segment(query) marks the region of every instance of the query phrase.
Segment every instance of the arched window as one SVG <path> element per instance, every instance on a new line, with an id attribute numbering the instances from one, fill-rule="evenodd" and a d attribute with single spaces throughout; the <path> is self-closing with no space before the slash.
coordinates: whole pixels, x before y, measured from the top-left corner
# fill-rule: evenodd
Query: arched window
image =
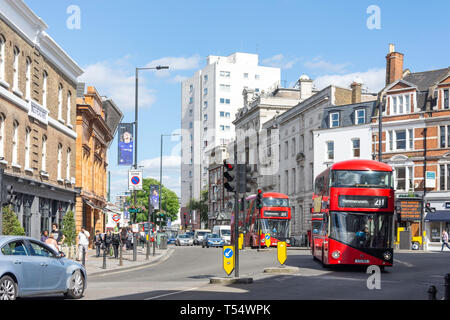
<path id="1" fill-rule="evenodd" d="M 72 101 L 71 93 L 72 92 L 68 91 L 67 100 L 67 125 L 70 125 L 71 119 L 71 99 Z"/>
<path id="2" fill-rule="evenodd" d="M 62 84 L 59 84 L 58 91 L 58 120 L 63 121 L 62 116 L 62 102 L 63 88 Z"/>
<path id="3" fill-rule="evenodd" d="M 46 162 L 47 144 L 47 139 L 46 135 L 43 135 L 42 140 L 42 148 L 41 153 L 42 151 L 41 158 L 41 170 L 44 172 L 46 172 Z"/>
<path id="4" fill-rule="evenodd" d="M 26 75 L 25 79 L 26 83 L 25 88 L 25 99 L 30 100 L 31 100 L 31 59 L 28 57 L 27 56 L 26 63 Z"/>
<path id="5" fill-rule="evenodd" d="M 25 170 L 30 168 L 30 146 L 31 134 L 31 130 L 28 126 L 25 131 L 25 162 L 24 167 L 25 165 Z"/>
<path id="6" fill-rule="evenodd" d="M 14 52 L 13 71 L 13 90 L 15 91 L 19 91 L 19 61 L 20 49 L 19 51 L 18 47 L 14 47 Z"/>
<path id="7" fill-rule="evenodd" d="M 58 180 L 62 180 L 62 144 L 58 144 L 57 162 L 57 178 Z"/>
<path id="8" fill-rule="evenodd" d="M 5 40 L 3 36 L 1 34 L 0 36 L 0 81 L 5 81 Z"/>
<path id="9" fill-rule="evenodd" d="M 66 179 L 70 181 L 70 175 L 71 171 L 70 173 L 71 159 L 71 149 L 69 148 L 67 149 L 67 153 L 66 170 Z"/>
<path id="10" fill-rule="evenodd" d="M 42 95 L 42 106 L 46 108 L 47 108 L 47 94 L 48 90 L 47 85 L 48 87 L 48 74 L 45 70 L 43 73 L 43 78 Z"/>
<path id="11" fill-rule="evenodd" d="M 12 164 L 18 165 L 18 135 L 19 123 L 16 121 L 14 121 L 13 126 L 12 146 Z"/>

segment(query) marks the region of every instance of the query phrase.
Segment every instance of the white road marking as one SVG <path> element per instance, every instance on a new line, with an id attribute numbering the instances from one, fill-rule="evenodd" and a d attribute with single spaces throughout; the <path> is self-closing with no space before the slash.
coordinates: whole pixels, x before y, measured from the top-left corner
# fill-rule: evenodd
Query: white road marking
<path id="1" fill-rule="evenodd" d="M 395 259 L 394 258 L 394 262 L 404 265 L 408 267 L 414 267 L 414 265 L 410 263 L 402 261 Z"/>
<path id="2" fill-rule="evenodd" d="M 145 300 L 150 300 L 157 299 L 163 297 L 177 294 L 181 293 L 195 290 L 201 288 L 199 287 L 195 287 L 193 288 L 192 288 L 171 293 L 161 295 L 157 296 L 144 299 Z"/>

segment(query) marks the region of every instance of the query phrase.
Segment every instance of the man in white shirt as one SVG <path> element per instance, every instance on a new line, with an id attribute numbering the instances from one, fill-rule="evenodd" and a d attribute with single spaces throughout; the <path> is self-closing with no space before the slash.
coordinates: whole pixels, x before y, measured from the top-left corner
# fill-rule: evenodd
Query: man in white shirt
<path id="1" fill-rule="evenodd" d="M 89 242 L 90 233 L 83 227 L 78 235 L 78 258 L 77 260 L 81 261 L 82 259 L 83 254 L 83 250 L 87 253 Z"/>

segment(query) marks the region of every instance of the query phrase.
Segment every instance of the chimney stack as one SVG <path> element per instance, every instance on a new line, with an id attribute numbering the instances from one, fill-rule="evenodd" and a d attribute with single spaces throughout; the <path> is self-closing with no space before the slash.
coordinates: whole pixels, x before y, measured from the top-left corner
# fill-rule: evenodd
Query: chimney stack
<path id="1" fill-rule="evenodd" d="M 306 75 L 302 75 L 297 82 L 300 88 L 300 100 L 302 101 L 307 99 L 312 96 L 312 89 L 313 81 Z"/>
<path id="2" fill-rule="evenodd" d="M 352 99 L 352 104 L 359 103 L 361 102 L 361 91 L 362 85 L 361 81 L 355 80 L 351 83 L 352 95 L 351 101 Z"/>
<path id="3" fill-rule="evenodd" d="M 401 53 L 395 51 L 395 45 L 393 44 L 389 44 L 389 52 L 387 56 L 386 57 L 386 85 L 388 85 L 402 78 L 403 72 L 403 67 L 404 55 Z"/>

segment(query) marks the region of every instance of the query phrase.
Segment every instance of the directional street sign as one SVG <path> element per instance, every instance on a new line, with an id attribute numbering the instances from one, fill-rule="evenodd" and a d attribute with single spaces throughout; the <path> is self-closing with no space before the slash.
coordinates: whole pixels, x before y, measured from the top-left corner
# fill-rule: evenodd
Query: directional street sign
<path id="1" fill-rule="evenodd" d="M 129 186 L 129 191 L 140 190 L 142 190 L 142 170 L 129 170 L 129 178 L 128 182 Z"/>
<path id="2" fill-rule="evenodd" d="M 233 272 L 235 265 L 234 266 L 235 261 L 234 256 L 233 246 L 224 246 L 223 249 L 223 267 L 228 276 Z"/>
<path id="3" fill-rule="evenodd" d="M 265 234 L 265 239 L 266 247 L 270 247 L 271 243 L 271 238 L 270 234 Z"/>
<path id="4" fill-rule="evenodd" d="M 286 242 L 279 241 L 277 244 L 277 254 L 278 260 L 281 265 L 285 265 L 284 264 L 287 258 L 287 247 Z"/>

